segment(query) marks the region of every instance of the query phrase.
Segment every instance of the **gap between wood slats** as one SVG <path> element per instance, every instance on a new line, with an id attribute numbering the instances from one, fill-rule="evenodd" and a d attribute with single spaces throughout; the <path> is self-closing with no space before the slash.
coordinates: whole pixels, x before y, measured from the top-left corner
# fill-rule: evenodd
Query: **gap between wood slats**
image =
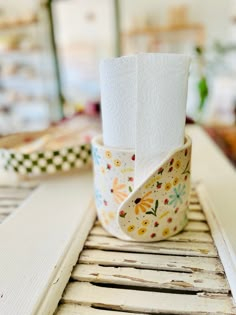
<path id="1" fill-rule="evenodd" d="M 94 306 L 106 309 L 135 312 L 158 314 L 207 314 L 216 315 L 217 313 L 224 314 L 235 314 L 231 298 L 225 295 L 213 295 L 209 296 L 199 295 L 189 295 L 158 292 L 154 292 L 134 290 L 100 287 L 89 283 L 77 282 L 73 282 L 68 285 L 62 298 L 62 302 L 79 304 L 85 306 Z"/>
<path id="2" fill-rule="evenodd" d="M 189 206 L 189 210 L 196 211 L 202 211 L 202 208 L 200 204 L 191 204 L 190 202 Z"/>
<path id="3" fill-rule="evenodd" d="M 72 279 L 75 280 L 81 281 L 112 284 L 112 285 L 135 286 L 156 289 L 182 290 L 187 291 L 197 292 L 201 291 L 215 293 L 223 293 L 227 294 L 229 292 L 229 288 L 226 279 L 221 275 L 202 273 L 198 272 L 192 273 L 184 273 L 165 271 L 150 270 L 125 267 L 111 267 L 95 265 L 79 264 L 75 268 L 72 274 Z"/>
<path id="4" fill-rule="evenodd" d="M 108 310 L 100 309 L 87 306 L 83 306 L 72 304 L 60 304 L 55 314 L 53 315 L 144 315 L 141 313 L 137 313 L 131 312 L 133 313 L 128 312 L 124 312 Z"/>
<path id="5" fill-rule="evenodd" d="M 31 188 L 27 188 L 19 186 L 20 187 L 4 187 L 4 189 L 1 185 L 0 190 L 0 223 L 1 223 L 9 216 L 14 212 L 15 212 L 18 207 L 24 202 L 24 200 L 30 196 L 36 187 L 34 186 Z"/>
<path id="6" fill-rule="evenodd" d="M 184 231 L 199 231 L 206 232 L 210 230 L 208 224 L 205 222 L 189 221 L 184 229 Z"/>
<path id="7" fill-rule="evenodd" d="M 116 252 L 112 252 L 100 250 L 92 249 L 94 250 L 84 250 L 81 254 L 78 263 L 89 264 L 97 264 L 111 266 L 116 266 L 131 267 L 145 269 L 163 270 L 170 271 L 186 272 L 190 273 L 199 271 L 200 272 L 215 273 L 220 274 L 224 274 L 224 271 L 219 259 L 218 258 L 196 257 L 170 256 L 166 255 L 150 254 L 145 254 Z"/>
<path id="8" fill-rule="evenodd" d="M 188 210 L 188 219 L 194 221 L 206 221 L 206 218 L 203 212 L 201 211 L 194 211 L 190 210 L 189 212 Z"/>
<path id="9" fill-rule="evenodd" d="M 128 242 L 124 241 L 114 238 L 94 236 L 89 236 L 85 244 L 85 248 L 89 248 L 109 250 L 127 251 L 134 252 L 152 253 L 170 255 L 188 256 L 211 257 L 217 257 L 217 253 L 216 249 L 214 245 L 210 243 L 190 242 L 192 243 L 187 242 L 163 241 L 158 242 L 154 243 L 148 243 Z"/>
<path id="10" fill-rule="evenodd" d="M 206 232 L 210 230 L 208 224 L 205 222 L 189 221 L 184 229 L 184 231 L 199 231 Z M 95 226 L 101 226 L 101 223 L 98 221 L 96 221 L 95 224 Z"/>
<path id="11" fill-rule="evenodd" d="M 183 232 L 173 236 L 168 239 L 170 241 L 175 241 L 194 242 L 200 242 L 213 243 L 213 240 L 209 232 L 199 232 L 185 231 Z M 113 236 L 106 231 L 100 226 L 96 226 L 91 230 L 90 235 L 97 236 L 102 236 L 114 238 Z"/>

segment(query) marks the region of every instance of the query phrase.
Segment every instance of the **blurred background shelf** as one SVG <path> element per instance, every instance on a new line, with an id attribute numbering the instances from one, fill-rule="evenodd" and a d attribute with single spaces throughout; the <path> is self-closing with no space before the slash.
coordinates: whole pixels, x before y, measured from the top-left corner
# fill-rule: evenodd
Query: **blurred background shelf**
<path id="1" fill-rule="evenodd" d="M 14 118 L 3 133 L 19 131 L 28 125 L 28 129 L 40 128 L 35 122 L 38 116 L 42 117 L 42 127 L 67 116 L 75 114 L 79 111 L 86 111 L 92 103 L 99 107 L 100 100 L 99 77 L 99 62 L 103 58 L 142 52 L 169 52 L 190 54 L 192 58 L 188 91 L 187 114 L 196 121 L 207 126 L 235 125 L 236 91 L 236 0 L 206 0 L 202 2 L 191 0 L 187 1 L 183 0 L 177 2 L 173 0 L 164 1 L 150 0 L 126 0 L 100 0 L 98 5 L 97 0 L 22 0 L 20 7 L 17 0 L 10 0 L 0 3 L 0 116 L 3 112 L 5 118 L 20 110 L 22 116 L 22 124 L 16 127 Z M 35 105 L 35 119 L 28 118 L 34 114 L 34 101 Z M 40 102 L 43 115 L 38 113 Z"/>

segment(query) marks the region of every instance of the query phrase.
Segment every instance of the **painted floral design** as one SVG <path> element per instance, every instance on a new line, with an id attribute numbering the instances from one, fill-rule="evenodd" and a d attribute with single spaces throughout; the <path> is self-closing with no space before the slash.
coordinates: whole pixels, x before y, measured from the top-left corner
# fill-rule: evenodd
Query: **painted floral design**
<path id="1" fill-rule="evenodd" d="M 151 208 L 151 210 L 147 211 L 146 214 L 150 214 L 156 216 L 157 214 L 157 209 L 159 204 L 158 200 L 156 200 L 154 208 Z"/>
<path id="2" fill-rule="evenodd" d="M 102 196 L 99 190 L 97 189 L 95 189 L 95 196 L 96 204 L 99 208 L 102 204 Z"/>
<path id="3" fill-rule="evenodd" d="M 140 211 L 141 211 L 145 213 L 151 206 L 153 202 L 153 199 L 148 196 L 150 196 L 152 192 L 150 191 L 149 191 L 141 198 L 136 198 L 134 202 L 135 204 L 135 214 L 137 214 L 138 215 Z"/>
<path id="4" fill-rule="evenodd" d="M 149 241 L 156 241 L 167 238 L 181 230 L 186 222 L 184 217 L 187 207 L 186 203 L 188 188 L 190 180 L 190 167 L 191 147 L 189 146 L 176 152 L 164 163 L 158 166 L 151 176 L 133 193 L 135 180 L 134 175 L 134 166 L 135 156 L 132 152 L 118 151 L 111 148 L 102 148 L 98 146 L 93 150 L 94 164 L 100 167 L 95 167 L 96 187 L 97 189 L 95 193 L 96 203 L 100 219 L 106 230 L 112 234 L 121 238 L 125 238 L 124 233 L 128 237 L 134 240 Z M 132 194 L 131 198 L 127 200 L 128 194 Z M 121 208 L 118 206 L 124 201 Z M 123 230 L 123 235 L 119 232 Z M 118 210 L 118 216 L 115 214 Z"/>
<path id="5" fill-rule="evenodd" d="M 170 190 L 172 186 L 170 182 L 169 182 L 165 184 L 165 190 L 168 191 Z"/>
<path id="6" fill-rule="evenodd" d="M 115 159 L 114 161 L 114 165 L 117 167 L 120 167 L 121 165 L 121 161 L 119 159 Z"/>
<path id="7" fill-rule="evenodd" d="M 108 225 L 112 222 L 110 221 L 114 221 L 115 217 L 115 212 L 113 211 L 107 211 L 109 212 L 102 210 L 101 213 L 101 222 L 105 224 L 106 225 Z"/>
<path id="8" fill-rule="evenodd" d="M 105 150 L 105 157 L 109 159 L 113 156 L 112 155 L 111 152 L 107 150 L 106 152 Z"/>
<path id="9" fill-rule="evenodd" d="M 190 161 L 188 161 L 184 170 L 182 173 L 183 174 L 190 174 Z"/>
<path id="10" fill-rule="evenodd" d="M 113 182 L 112 189 L 110 191 L 113 195 L 113 197 L 116 203 L 119 204 L 127 197 L 127 195 L 124 191 L 124 190 L 126 186 L 125 184 L 121 184 L 118 182 L 118 178 L 116 177 Z"/>
<path id="11" fill-rule="evenodd" d="M 173 207 L 175 207 L 179 204 L 182 204 L 183 202 L 183 198 L 186 193 L 185 188 L 186 190 L 186 185 L 184 184 L 179 184 L 177 188 L 175 187 L 173 190 L 173 192 L 170 196 L 169 194 L 169 198 L 170 200 L 169 205 L 173 205 Z"/>
<path id="12" fill-rule="evenodd" d="M 141 227 L 138 231 L 138 235 L 144 235 L 142 234 L 146 233 L 147 230 L 144 226 L 142 229 Z"/>
<path id="13" fill-rule="evenodd" d="M 162 185 L 162 182 L 157 181 L 157 187 L 156 185 L 157 189 L 161 189 Z"/>
<path id="14" fill-rule="evenodd" d="M 170 229 L 169 228 L 165 228 L 162 233 L 163 237 L 167 237 L 169 234 L 170 233 Z"/>
<path id="15" fill-rule="evenodd" d="M 173 185 L 176 186 L 179 182 L 179 181 L 178 177 L 175 177 L 173 181 Z"/>
<path id="16" fill-rule="evenodd" d="M 148 226 L 150 222 L 148 219 L 143 220 L 141 223 L 143 226 Z"/>
<path id="17" fill-rule="evenodd" d="M 129 227 L 128 225 L 127 231 L 129 232 L 133 232 L 135 228 L 135 226 L 134 225 L 130 225 Z"/>
<path id="18" fill-rule="evenodd" d="M 179 169 L 181 165 L 181 161 L 179 160 L 178 159 L 175 163 L 175 168 L 178 169 Z"/>
<path id="19" fill-rule="evenodd" d="M 125 217 L 127 213 L 124 211 L 122 209 L 119 213 L 119 215 L 120 217 L 125 218 Z"/>
<path id="20" fill-rule="evenodd" d="M 99 165 L 101 160 L 101 156 L 98 154 L 98 148 L 97 148 L 93 146 L 92 149 L 93 160 L 95 164 L 95 165 Z"/>

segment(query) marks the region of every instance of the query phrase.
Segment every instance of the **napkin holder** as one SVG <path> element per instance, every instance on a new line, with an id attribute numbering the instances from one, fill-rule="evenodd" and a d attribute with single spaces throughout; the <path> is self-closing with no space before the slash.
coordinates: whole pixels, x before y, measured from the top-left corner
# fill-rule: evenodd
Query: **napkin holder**
<path id="1" fill-rule="evenodd" d="M 99 220 L 106 231 L 113 235 L 124 240 L 130 240 L 142 242 L 150 242 L 163 240 L 176 234 L 184 228 L 187 222 L 188 201 L 190 188 L 191 140 L 188 136 L 185 136 L 184 145 L 171 152 L 146 178 L 141 184 L 134 188 L 134 178 L 135 154 L 133 150 L 114 148 L 103 145 L 102 136 L 96 136 L 92 142 L 92 148 L 94 168 L 95 201 Z"/>

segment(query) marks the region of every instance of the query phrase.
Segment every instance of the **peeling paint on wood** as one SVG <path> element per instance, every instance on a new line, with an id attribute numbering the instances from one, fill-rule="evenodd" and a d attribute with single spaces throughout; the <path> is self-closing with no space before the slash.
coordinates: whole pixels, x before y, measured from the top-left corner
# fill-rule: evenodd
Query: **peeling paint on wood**
<path id="1" fill-rule="evenodd" d="M 97 264 L 111 266 L 131 267 L 145 269 L 165 270 L 169 271 L 192 272 L 200 271 L 202 272 L 224 274 L 223 268 L 218 258 L 208 258 L 196 257 L 174 256 L 168 256 L 155 254 L 135 253 L 122 253 L 113 251 L 112 253 L 108 251 L 99 250 L 93 249 L 95 250 L 84 250 L 81 254 L 79 261 L 79 263 L 88 264 Z"/>
<path id="2" fill-rule="evenodd" d="M 111 288 L 101 287 L 93 285 L 89 283 L 77 282 L 73 282 L 68 285 L 62 298 L 62 303 L 73 303 L 85 306 L 93 305 L 94 306 L 101 306 L 106 309 L 113 310 L 111 309 L 125 311 L 157 314 L 161 313 L 170 314 L 208 314 L 212 315 L 221 314 L 235 314 L 235 310 L 232 303 L 232 299 L 226 295 L 221 297 L 216 296 L 212 297 L 193 295 L 179 294 L 156 292 Z"/>
<path id="3" fill-rule="evenodd" d="M 165 271 L 161 271 L 140 269 L 123 267 L 113 268 L 115 267 L 107 267 L 96 265 L 90 265 L 78 264 L 75 268 L 72 274 L 72 279 L 74 280 L 91 282 L 106 283 L 128 286 L 142 286 L 154 288 L 181 290 L 188 288 L 189 291 L 201 291 L 223 293 L 229 293 L 229 288 L 227 282 L 222 275 L 210 274 L 197 272 L 193 273 L 184 273 Z"/>
<path id="4" fill-rule="evenodd" d="M 89 236 L 85 244 L 86 248 L 94 249 L 115 250 L 132 252 L 149 253 L 153 253 L 171 255 L 201 256 L 217 257 L 217 253 L 215 248 L 213 244 L 209 243 L 202 243 L 198 242 L 194 243 L 169 241 L 164 241 L 153 243 L 126 242 L 118 239 L 106 237 L 99 237 Z"/>

